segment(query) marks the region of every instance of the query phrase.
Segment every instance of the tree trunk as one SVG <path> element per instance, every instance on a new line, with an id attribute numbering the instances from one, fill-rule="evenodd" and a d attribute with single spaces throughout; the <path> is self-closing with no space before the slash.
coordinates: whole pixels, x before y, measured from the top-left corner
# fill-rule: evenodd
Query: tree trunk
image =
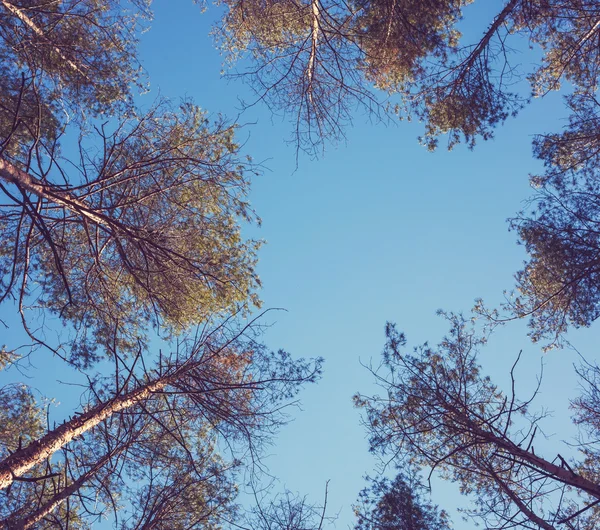
<path id="1" fill-rule="evenodd" d="M 586 492 L 597 499 L 600 499 L 600 484 L 594 482 L 582 476 L 575 473 L 571 470 L 553 463 L 537 455 L 532 451 L 527 450 L 517 445 L 511 439 L 496 435 L 491 430 L 487 430 L 478 425 L 467 416 L 463 414 L 453 405 L 446 404 L 445 408 L 460 419 L 474 438 L 490 444 L 499 448 L 507 455 L 511 456 L 514 462 L 523 464 L 536 469 L 562 483 Z"/>
<path id="2" fill-rule="evenodd" d="M 118 396 L 106 402 L 98 404 L 86 412 L 67 421 L 38 440 L 32 442 L 26 447 L 15 452 L 0 462 L 0 489 L 4 489 L 11 485 L 14 480 L 21 476 L 36 465 L 42 462 L 75 438 L 83 434 L 109 417 L 113 414 L 136 405 L 145 400 L 154 393 L 163 389 L 175 376 L 171 375 L 158 378 L 135 390 Z"/>
<path id="3" fill-rule="evenodd" d="M 319 0 L 312 0 L 311 4 L 312 10 L 312 20 L 311 43 L 311 50 L 307 70 L 308 84 L 307 91 L 310 103 L 313 104 L 313 83 L 316 66 L 320 25 L 320 11 Z"/>
<path id="4" fill-rule="evenodd" d="M 78 200 L 62 190 L 58 190 L 53 186 L 45 184 L 38 179 L 26 172 L 20 169 L 0 156 L 0 178 L 7 182 L 17 186 L 22 190 L 32 193 L 37 196 L 64 207 L 88 219 L 98 225 L 111 226 L 113 224 L 110 219 L 100 215 L 82 201 Z"/>
<path id="5" fill-rule="evenodd" d="M 10 12 L 18 18 L 23 24 L 31 29 L 35 34 L 46 42 L 72 69 L 81 75 L 89 79 L 87 75 L 80 69 L 78 65 L 68 58 L 64 54 L 46 35 L 43 30 L 39 28 L 31 18 L 27 16 L 25 12 L 6 0 L 0 0 L 0 3 Z"/>

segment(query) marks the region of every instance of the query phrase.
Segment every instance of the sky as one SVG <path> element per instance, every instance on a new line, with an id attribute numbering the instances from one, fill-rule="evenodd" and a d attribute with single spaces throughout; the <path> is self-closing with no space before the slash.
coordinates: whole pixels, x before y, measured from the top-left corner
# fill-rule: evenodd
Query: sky
<path id="1" fill-rule="evenodd" d="M 531 193 L 527 175 L 541 169 L 531 154 L 531 140 L 536 133 L 558 130 L 564 123 L 565 110 L 557 93 L 535 101 L 497 131 L 494 140 L 479 143 L 473 151 L 461 146 L 448 153 L 443 146 L 432 154 L 418 144 L 421 124 L 404 122 L 389 126 L 372 122 L 358 111 L 344 142 L 328 145 L 317 161 L 301 154 L 297 164 L 295 147 L 286 142 L 293 127 L 260 104 L 241 114 L 240 100 L 252 97 L 241 81 L 221 78 L 223 57 L 215 50 L 209 33 L 214 15 L 212 8 L 204 15 L 194 3 L 156 0 L 153 28 L 142 36 L 140 57 L 150 79 L 150 92 L 139 100 L 149 106 L 159 95 L 170 98 L 189 97 L 211 113 L 221 113 L 244 124 L 238 134 L 244 150 L 266 169 L 252 184 L 251 204 L 262 219 L 262 227 L 246 227 L 246 235 L 267 241 L 260 253 L 259 273 L 264 286 L 260 294 L 266 308 L 284 308 L 267 314 L 264 321 L 271 325 L 263 339 L 271 348 L 283 348 L 300 357 L 325 357 L 323 380 L 301 392 L 301 409 L 290 411 L 294 420 L 283 428 L 264 460 L 282 487 L 307 495 L 310 501 L 320 503 L 328 480 L 328 514 L 337 515 L 336 528 L 345 529 L 353 525 L 352 505 L 364 484 L 363 475 L 394 474 L 368 453 L 368 444 L 360 413 L 352 406 L 352 394 L 377 392 L 365 364 L 377 362 L 385 341 L 384 322 L 395 321 L 412 345 L 440 341 L 448 326 L 435 312 L 439 309 L 468 313 L 480 296 L 492 307 L 502 302 L 504 290 L 514 288 L 513 276 L 526 257 L 515 233 L 509 232 L 506 220 L 520 210 Z M 508 383 L 508 371 L 521 349 L 524 357 L 517 372 L 518 388 L 530 392 L 544 363 L 544 379 L 537 404 L 554 411 L 545 426 L 549 447 L 573 436 L 567 400 L 578 394 L 572 366 L 577 355 L 571 350 L 543 352 L 528 340 L 525 323 L 513 322 L 498 331 L 480 358 L 486 372 L 502 385 Z M 431 499 L 452 514 L 456 528 L 473 529 L 472 523 L 463 523 L 453 509 L 469 502 L 452 489 L 434 480 Z M 571 343 L 591 359 L 595 356 L 595 328 L 570 334 Z M 475 33 L 484 29 L 478 24 L 491 13 L 484 10 L 470 14 Z"/>

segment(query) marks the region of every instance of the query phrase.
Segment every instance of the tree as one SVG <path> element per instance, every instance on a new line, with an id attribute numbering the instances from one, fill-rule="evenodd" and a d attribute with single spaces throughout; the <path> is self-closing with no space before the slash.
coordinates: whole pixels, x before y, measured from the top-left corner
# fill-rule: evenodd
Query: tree
<path id="1" fill-rule="evenodd" d="M 163 100 L 143 114 L 133 107 L 132 87 L 141 85 L 136 56 L 136 37 L 150 14 L 147 0 L 135 0 L 127 11 L 118 1 L 66 0 L 47 6 L 45 2 L 0 1 L 4 50 L 0 59 L 4 85 L 0 85 L 0 192 L 3 196 L 0 225 L 5 237 L 0 248 L 0 302 L 16 299 L 24 327 L 36 342 L 45 345 L 77 366 L 86 366 L 119 349 L 135 351 L 139 339 L 152 324 L 168 337 L 203 321 L 210 315 L 225 314 L 247 304 L 257 304 L 258 277 L 254 271 L 258 242 L 242 240 L 239 223 L 258 220 L 245 200 L 253 167 L 241 158 L 234 137 L 235 127 L 221 118 L 212 120 L 192 102 L 183 101 L 179 107 Z M 74 333 L 52 345 L 32 323 L 40 309 L 59 317 Z M 61 152 L 62 138 L 79 134 L 79 152 Z"/>
<path id="2" fill-rule="evenodd" d="M 521 317 L 529 316 L 533 340 L 547 339 L 548 346 L 561 345 L 568 327 L 588 326 L 598 317 L 600 301 L 598 287 L 599 242 L 598 237 L 600 182 L 598 177 L 600 138 L 597 132 L 600 121 L 597 99 L 589 95 L 578 95 L 570 98 L 572 113 L 569 125 L 562 133 L 539 138 L 535 141 L 535 153 L 545 164 L 546 172 L 531 179 L 538 189 L 530 204 L 532 208 L 511 220 L 511 226 L 517 231 L 529 255 L 528 261 L 516 277 L 520 295 L 507 305 L 511 313 Z"/>
<path id="3" fill-rule="evenodd" d="M 488 338 L 460 316 L 447 315 L 451 325 L 450 334 L 435 348 L 425 345 L 415 348 L 413 353 L 403 352 L 407 339 L 389 323 L 386 329 L 387 341 L 381 369 L 373 372 L 386 394 L 382 396 L 355 396 L 355 403 L 365 411 L 364 421 L 369 433 L 371 451 L 381 454 L 391 454 L 398 464 L 405 461 L 458 484 L 462 493 L 471 496 L 475 507 L 464 512 L 492 528 L 572 529 L 591 529 L 598 526 L 600 490 L 598 432 L 598 419 L 600 368 L 596 365 L 585 365 L 578 369 L 585 392 L 572 404 L 575 410 L 574 421 L 581 429 L 581 459 L 567 458 L 558 453 L 553 459 L 544 458 L 534 446 L 540 431 L 538 427 L 545 414 L 529 413 L 534 396 L 521 400 L 515 393 L 514 365 L 511 372 L 512 391 L 506 395 L 485 375 L 477 362 L 477 354 Z"/>
<path id="4" fill-rule="evenodd" d="M 338 138 L 343 135 L 343 126 L 351 120 L 351 114 L 356 102 L 364 103 L 374 112 L 380 111 L 375 99 L 365 88 L 361 72 L 355 68 L 356 44 L 345 36 L 352 18 L 344 2 L 332 2 L 329 6 L 317 0 L 307 2 L 289 1 L 245 2 L 226 0 L 228 10 L 216 32 L 219 47 L 232 63 L 246 54 L 252 58 L 252 64 L 244 75 L 256 92 L 258 98 L 265 101 L 274 110 L 280 110 L 292 117 L 295 139 L 300 147 L 310 151 L 319 145 L 322 137 Z"/>
<path id="5" fill-rule="evenodd" d="M 52 149 L 49 168 L 40 165 L 38 176 L 31 166 L 26 174 L 15 162 L 0 162 L 0 178 L 11 185 L 2 187 L 7 199 L 0 222 L 8 237 L 3 241 L 0 258 L 3 275 L 3 300 L 10 296 L 17 298 L 24 325 L 28 330 L 27 302 L 44 308 L 75 328 L 68 360 L 83 366 L 126 346 L 133 350 L 150 323 L 161 326 L 163 333 L 178 332 L 205 320 L 209 315 L 223 313 L 253 299 L 258 280 L 254 272 L 256 243 L 241 239 L 238 217 L 250 220 L 253 214 L 244 199 L 248 186 L 244 167 L 237 159 L 237 147 L 233 142 L 234 128 L 220 123 L 212 125 L 196 106 L 186 101 L 177 111 L 165 101 L 140 117 L 126 120 L 109 134 L 104 126 L 96 131 L 102 149 L 80 142 L 80 163 L 74 176 L 72 167 L 66 171 Z M 28 297 L 30 282 L 41 284 L 37 295 Z M 61 185 L 50 182 L 49 169 L 66 183 Z"/>
<path id="6" fill-rule="evenodd" d="M 357 519 L 355 530 L 450 530 L 447 514 L 424 498 L 424 487 L 419 483 L 418 478 L 409 476 L 401 471 L 393 480 L 383 479 L 369 479 L 369 486 L 360 491 L 358 503 L 354 508 Z"/>
<path id="7" fill-rule="evenodd" d="M 477 42 L 464 44 L 457 26 L 470 0 L 389 1 L 385 0 L 342 2 L 332 0 L 301 2 L 233 1 L 226 2 L 229 9 L 219 28 L 224 50 L 235 60 L 246 53 L 253 60 L 245 73 L 260 97 L 278 109 L 290 112 L 296 122 L 296 137 L 299 147 L 311 150 L 327 136 L 339 136 L 350 117 L 349 109 L 361 104 L 371 108 L 378 108 L 371 84 L 391 95 L 398 95 L 401 101 L 399 112 L 417 117 L 425 122 L 424 143 L 434 149 L 441 134 L 447 134 L 449 148 L 463 139 L 472 147 L 477 137 L 490 138 L 495 126 L 519 110 L 529 97 L 513 91 L 514 83 L 526 75 L 534 97 L 559 88 L 563 79 L 572 84 L 577 94 L 594 94 L 597 85 L 599 58 L 596 44 L 600 30 L 598 4 L 591 0 L 579 0 L 567 3 L 551 0 L 509 0 L 501 6 Z M 540 47 L 543 58 L 540 65 L 525 73 L 511 62 L 512 44 L 520 35 Z"/>
<path id="8" fill-rule="evenodd" d="M 166 527 L 194 527 L 216 518 L 231 503 L 235 490 L 227 477 L 230 469 L 237 467 L 216 456 L 216 440 L 227 447 L 234 462 L 245 455 L 254 460 L 259 458 L 261 445 L 285 419 L 284 408 L 303 383 L 316 380 L 320 370 L 320 362 L 294 361 L 283 350 L 273 354 L 254 341 L 246 344 L 238 337 L 228 338 L 213 333 L 202 337 L 170 357 L 163 359 L 153 370 L 131 368 L 121 373 L 112 384 L 98 382 L 92 386 L 86 408 L 60 425 L 25 444 L 15 444 L 0 462 L 0 488 L 9 488 L 7 502 L 15 502 L 8 507 L 4 523 L 10 528 L 29 528 L 69 500 L 88 497 L 81 491 L 100 490 L 108 506 L 119 504 L 110 499 L 124 489 L 128 489 L 128 499 L 140 495 L 149 503 L 142 509 L 143 504 L 133 505 L 137 511 L 127 521 L 134 528 L 151 528 L 160 523 Z M 45 488 L 44 492 L 31 491 L 18 487 L 13 493 L 12 486 L 16 482 Z M 23 500 L 39 496 L 36 508 L 32 510 Z M 131 477 L 142 489 L 138 492 L 132 489 L 125 476 Z M 49 487 L 46 482 L 62 476 L 57 486 Z M 81 517 L 91 511 L 82 500 Z M 62 450 L 64 457 L 56 459 Z"/>
<path id="9" fill-rule="evenodd" d="M 21 526 L 20 515 L 34 507 L 34 514 L 25 518 L 37 523 L 39 528 L 51 528 L 42 518 L 51 504 L 46 500 L 52 495 L 49 491 L 66 471 L 65 465 L 59 464 L 52 466 L 49 461 L 38 463 L 32 473 L 40 479 L 24 480 L 12 485 L 0 501 L 0 528 L 28 528 L 32 526 L 26 519 Z M 1 414 L 0 421 L 2 428 L 0 432 L 0 458 L 6 458 L 14 451 L 34 441 L 44 433 L 44 411 L 37 403 L 31 390 L 22 383 L 4 386 L 0 391 Z M 63 519 L 67 511 L 69 521 L 76 526 L 79 520 L 77 502 L 73 499 L 66 511 L 62 509 L 60 514 Z M 58 503 L 51 507 L 56 508 Z"/>

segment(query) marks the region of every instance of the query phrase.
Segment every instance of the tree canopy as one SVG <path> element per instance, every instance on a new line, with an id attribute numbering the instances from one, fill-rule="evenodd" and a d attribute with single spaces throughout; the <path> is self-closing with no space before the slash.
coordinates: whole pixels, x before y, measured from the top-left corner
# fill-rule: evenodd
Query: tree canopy
<path id="1" fill-rule="evenodd" d="M 319 379 L 322 360 L 293 359 L 285 350 L 271 350 L 260 342 L 260 323 L 243 321 L 260 305 L 256 267 L 260 242 L 243 236 L 244 225 L 261 222 L 247 201 L 251 177 L 260 171 L 236 140 L 237 125 L 207 112 L 191 100 L 159 100 L 142 110 L 135 103 L 148 82 L 137 56 L 137 40 L 151 19 L 150 0 L 0 0 L 0 305 L 14 307 L 32 344 L 28 355 L 51 353 L 84 380 L 81 401 L 58 425 L 51 423 L 33 384 L 11 383 L 0 387 L 0 525 L 8 529 L 88 528 L 104 516 L 121 530 L 182 529 L 324 530 L 328 490 L 322 507 L 286 490 L 269 501 L 254 490 L 256 506 L 245 510 L 236 504 L 241 469 L 261 469 L 262 448 L 269 444 L 302 386 Z M 314 156 L 327 141 L 341 139 L 359 107 L 376 119 L 415 118 L 423 123 L 422 143 L 433 151 L 443 137 L 450 149 L 462 141 L 472 148 L 531 100 L 564 87 L 569 122 L 563 131 L 536 136 L 532 146 L 544 169 L 530 179 L 536 191 L 525 209 L 510 221 L 529 257 L 516 276 L 518 295 L 507 297 L 505 312 L 476 307 L 489 321 L 529 318 L 532 338 L 549 348 L 563 345 L 569 328 L 588 326 L 600 316 L 599 186 L 600 116 L 597 94 L 600 63 L 600 7 L 596 0 L 509 0 L 499 3 L 474 40 L 464 41 L 464 19 L 473 0 L 225 0 L 213 34 L 234 75 L 248 82 L 258 99 L 291 119 L 296 147 Z M 406 337 L 389 323 L 382 366 L 371 370 L 385 395 L 357 396 L 373 453 L 391 460 L 400 472 L 394 479 L 379 477 L 358 495 L 356 530 L 449 530 L 449 516 L 429 501 L 422 480 L 437 471 L 474 500 L 464 513 L 491 528 L 592 530 L 600 525 L 599 429 L 600 369 L 594 362 L 579 365 L 582 395 L 573 401 L 574 421 L 582 432 L 578 456 L 545 457 L 537 445 L 544 413 L 532 412 L 536 391 L 525 399 L 516 392 L 514 366 L 508 394 L 484 374 L 477 358 L 490 336 L 459 315 L 449 314 L 450 332 L 436 348 L 426 344 L 406 352 Z M 0 369 L 19 364 L 18 343 L 0 351 Z M 540 58 L 535 64 L 521 64 L 517 54 L 528 44 Z"/>
<path id="2" fill-rule="evenodd" d="M 532 94 L 538 96 L 559 88 L 562 82 L 569 82 L 577 94 L 594 94 L 598 77 L 598 5 L 593 1 L 511 0 L 500 5 L 489 26 L 481 28 L 479 40 L 465 42 L 461 35 L 461 22 L 464 10 L 473 0 L 456 0 L 344 2 L 315 0 L 310 2 L 253 2 L 226 2 L 228 10 L 218 30 L 225 51 L 234 59 L 247 54 L 252 61 L 244 73 L 255 88 L 258 97 L 289 113 L 297 124 L 295 134 L 299 147 L 311 150 L 326 137 L 340 137 L 355 105 L 378 108 L 378 97 L 371 86 L 400 98 L 399 114 L 417 117 L 425 122 L 424 143 L 434 149 L 440 135 L 447 135 L 449 148 L 462 139 L 472 146 L 478 137 L 491 138 L 494 127 L 519 110 L 529 97 L 512 87 L 526 77 Z M 521 35 L 542 51 L 542 61 L 529 69 L 519 65 L 513 53 Z"/>
<path id="3" fill-rule="evenodd" d="M 258 220 L 246 201 L 252 165 L 241 157 L 234 137 L 235 127 L 222 118 L 212 119 L 190 100 L 177 105 L 162 100 L 142 114 L 133 107 L 131 91 L 139 80 L 135 47 L 140 24 L 149 14 L 146 2 L 133 2 L 131 12 L 122 10 L 120 2 L 72 1 L 55 3 L 47 10 L 44 2 L 21 4 L 2 2 L 5 80 L 14 84 L 2 88 L 0 156 L 0 190 L 4 198 L 0 221 L 5 236 L 0 247 L 1 300 L 16 299 L 25 329 L 35 338 L 77 365 L 85 366 L 105 355 L 136 348 L 148 325 L 158 326 L 163 333 L 179 332 L 206 320 L 208 316 L 237 310 L 241 306 L 258 303 L 254 255 L 259 243 L 241 238 L 240 222 Z M 50 344 L 30 324 L 32 307 L 52 312 L 74 331 L 62 342 Z M 61 151 L 61 139 L 67 134 L 80 136 L 78 151 Z"/>
<path id="4" fill-rule="evenodd" d="M 259 302 L 257 295 L 256 252 L 260 243 L 241 237 L 242 224 L 259 222 L 247 201 L 250 178 L 257 170 L 235 141 L 236 125 L 219 116 L 212 116 L 188 99 L 176 104 L 163 98 L 144 112 L 135 106 L 135 91 L 144 88 L 145 80 L 137 58 L 137 38 L 151 16 L 149 1 L 57 1 L 0 1 L 0 69 L 0 194 L 0 303 L 15 307 L 34 347 L 27 355 L 54 353 L 85 380 L 80 406 L 57 426 L 44 418 L 43 401 L 35 398 L 35 387 L 14 383 L 1 387 L 0 474 L 0 526 L 8 529 L 49 528 L 87 528 L 110 513 L 116 528 L 143 529 L 220 528 L 236 515 L 236 476 L 241 463 L 258 465 L 262 448 L 286 419 L 285 411 L 302 385 L 318 379 L 321 361 L 294 360 L 285 350 L 271 351 L 259 342 L 257 324 L 242 321 Z M 18 343 L 2 348 L 0 368 L 15 365 L 24 370 Z M 54 329 L 48 333 L 57 321 L 64 325 L 63 331 Z"/>
<path id="5" fill-rule="evenodd" d="M 410 473 L 400 471 L 393 480 L 384 479 L 369 479 L 369 485 L 360 492 L 358 504 L 354 507 L 357 518 L 356 530 L 450 530 L 447 514 L 430 503 L 426 497 L 425 489 L 415 476 Z"/>

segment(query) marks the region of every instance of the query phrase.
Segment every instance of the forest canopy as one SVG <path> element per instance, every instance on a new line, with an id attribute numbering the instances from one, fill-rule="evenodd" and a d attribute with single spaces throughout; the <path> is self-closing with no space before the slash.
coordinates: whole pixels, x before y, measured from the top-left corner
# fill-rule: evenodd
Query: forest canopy
<path id="1" fill-rule="evenodd" d="M 249 203 L 251 181 L 261 170 L 246 153 L 237 123 L 210 113 L 190 98 L 159 98 L 150 105 L 138 105 L 149 81 L 137 49 L 141 34 L 152 26 L 151 0 L 0 0 L 0 307 L 11 316 L 11 342 L 0 350 L 0 526 L 9 529 L 89 528 L 103 520 L 118 529 L 184 529 L 321 530 L 332 523 L 328 508 L 329 482 L 319 503 L 285 489 L 281 494 L 260 483 L 268 468 L 263 459 L 303 387 L 320 379 L 323 359 L 298 358 L 264 344 L 257 256 L 262 242 L 246 234 L 261 221 Z M 422 123 L 421 143 L 433 152 L 442 141 L 451 149 L 462 143 L 472 149 L 533 100 L 562 89 L 568 121 L 562 131 L 538 132 L 532 147 L 541 169 L 529 177 L 534 191 L 525 207 L 508 222 L 528 254 L 501 308 L 477 302 L 478 324 L 459 314 L 445 313 L 451 331 L 436 347 L 426 343 L 410 351 L 404 334 L 388 323 L 381 367 L 370 369 L 383 394 L 357 393 L 353 402 L 362 411 L 371 451 L 396 474 L 368 479 L 354 506 L 356 530 L 445 530 L 453 527 L 448 513 L 428 497 L 433 474 L 456 485 L 471 501 L 463 513 L 488 528 L 591 530 L 600 525 L 600 484 L 598 454 L 599 367 L 595 361 L 583 361 L 576 367 L 582 393 L 570 403 L 579 435 L 575 451 L 551 454 L 539 449 L 545 412 L 535 412 L 536 388 L 525 398 L 516 391 L 513 367 L 509 392 L 485 374 L 479 360 L 496 325 L 527 318 L 531 338 L 548 350 L 565 346 L 572 328 L 590 327 L 600 314 L 599 187 L 600 115 L 597 96 L 600 59 L 600 7 L 595 0 L 506 0 L 488 9 L 480 27 L 467 27 L 472 0 L 225 0 L 218 2 L 212 35 L 232 78 L 248 85 L 255 96 L 243 106 L 264 105 L 290 122 L 296 154 L 320 155 L 325 146 L 341 140 L 362 109 L 377 124 L 408 118 Z M 42 356 L 80 393 L 58 420 L 28 373 Z M 519 58 L 526 47 L 534 49 L 530 63 Z M 250 491 L 250 505 L 238 501 L 243 489 Z M 317 274 L 307 269 L 302 281 L 312 282 Z M 355 246 L 369 253 L 362 239 Z"/>

